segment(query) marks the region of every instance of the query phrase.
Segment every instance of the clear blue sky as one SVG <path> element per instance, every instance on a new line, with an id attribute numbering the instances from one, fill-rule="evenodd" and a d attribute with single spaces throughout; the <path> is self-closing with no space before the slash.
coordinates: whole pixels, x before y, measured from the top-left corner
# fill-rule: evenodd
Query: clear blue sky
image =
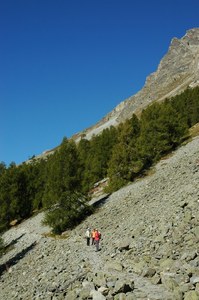
<path id="1" fill-rule="evenodd" d="M 0 128 L 0 160 L 8 165 L 12 162 L 19 164 L 32 156 L 37 155 L 60 144 L 64 137 L 69 137 L 93 125 L 113 109 L 122 101 L 138 92 L 143 86 L 148 75 L 156 70 L 161 59 L 167 53 L 172 37 L 182 38 L 187 30 L 199 26 L 199 0 L 169 0 L 165 1 L 147 0 L 143 1 L 125 0 L 27 0 L 0 0 L 0 103 L 1 107 Z"/>

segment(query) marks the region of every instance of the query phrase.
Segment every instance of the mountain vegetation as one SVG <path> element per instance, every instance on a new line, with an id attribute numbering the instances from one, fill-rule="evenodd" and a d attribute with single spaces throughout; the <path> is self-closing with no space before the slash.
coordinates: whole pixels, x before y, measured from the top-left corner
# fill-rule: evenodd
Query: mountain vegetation
<path id="1" fill-rule="evenodd" d="M 2 238 L 0 236 L 0 258 L 2 256 L 4 247 L 4 243 Z"/>
<path id="2" fill-rule="evenodd" d="M 134 180 L 138 176 L 142 175 L 152 164 L 158 161 L 161 157 L 181 144 L 188 136 L 188 129 L 199 121 L 199 87 L 189 88 L 179 95 L 160 103 L 155 102 L 143 110 L 139 118 L 134 114 L 128 119 L 116 127 L 112 126 L 90 140 L 83 138 L 77 144 L 71 139 L 64 137 L 62 143 L 53 154 L 44 159 L 35 159 L 17 166 L 12 162 L 7 168 L 4 162 L 0 163 L 0 233 L 9 228 L 11 221 L 15 220 L 20 221 L 31 216 L 36 211 L 43 209 L 47 210 L 45 222 L 50 225 L 55 233 L 60 233 L 68 228 L 72 228 L 86 216 L 92 212 L 92 208 L 88 204 L 90 190 L 96 182 L 106 177 L 109 177 L 108 192 L 114 191 Z"/>

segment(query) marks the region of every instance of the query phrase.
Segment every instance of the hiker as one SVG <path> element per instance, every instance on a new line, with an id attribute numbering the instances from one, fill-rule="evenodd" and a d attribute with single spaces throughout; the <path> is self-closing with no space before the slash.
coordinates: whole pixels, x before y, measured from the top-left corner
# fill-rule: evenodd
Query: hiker
<path id="1" fill-rule="evenodd" d="M 95 241 L 96 251 L 99 251 L 99 243 L 101 238 L 101 234 L 96 228 L 95 235 Z"/>
<path id="2" fill-rule="evenodd" d="M 93 229 L 91 234 L 92 240 L 92 245 L 96 244 L 95 243 L 95 237 L 96 229 Z"/>
<path id="3" fill-rule="evenodd" d="M 87 243 L 87 246 L 91 245 L 90 244 L 91 232 L 90 228 L 87 228 L 85 235 Z"/>

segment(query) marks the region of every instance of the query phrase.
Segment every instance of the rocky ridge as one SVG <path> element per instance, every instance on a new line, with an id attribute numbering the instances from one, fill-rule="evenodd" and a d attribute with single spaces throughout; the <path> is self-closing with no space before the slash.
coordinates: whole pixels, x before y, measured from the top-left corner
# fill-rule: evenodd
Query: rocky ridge
<path id="1" fill-rule="evenodd" d="M 147 77 L 143 88 L 134 95 L 123 101 L 118 105 L 114 109 L 98 122 L 94 125 L 78 133 L 71 137 L 73 139 L 77 142 L 83 137 L 91 140 L 92 136 L 100 134 L 105 128 L 109 128 L 111 126 L 116 126 L 120 123 L 131 117 L 133 113 L 139 115 L 143 109 L 153 102 L 157 101 L 161 101 L 179 94 L 189 87 L 194 87 L 199 85 L 199 28 L 194 28 L 187 31 L 185 35 L 181 39 L 173 38 L 166 54 L 159 63 L 157 70 Z M 35 158 L 44 158 L 54 152 L 56 148 L 44 152 Z"/>
<path id="2" fill-rule="evenodd" d="M 50 300 L 63 299 L 71 300 L 76 299 L 90 299 L 99 300 L 103 299 L 118 300 L 156 300 L 195 300 L 199 299 L 199 166 L 199 137 L 195 137 L 192 141 L 181 147 L 156 165 L 148 176 L 140 179 L 109 196 L 105 202 L 98 207 L 97 211 L 74 229 L 66 234 L 65 239 L 54 239 L 45 235 L 50 229 L 41 225 L 42 213 L 22 223 L 6 232 L 3 237 L 6 243 L 13 245 L 13 249 L 3 256 L 0 260 L 0 299 Z M 95 252 L 95 246 L 86 246 L 84 234 L 87 227 L 97 227 L 102 232 L 101 251 Z"/>
<path id="3" fill-rule="evenodd" d="M 139 92 L 120 103 L 116 108 L 95 125 L 84 132 L 86 138 L 90 139 L 94 135 L 98 134 L 105 128 L 110 127 L 110 125 L 117 126 L 118 124 L 131 117 L 133 113 L 138 114 L 146 107 L 153 102 L 163 100 L 174 96 L 184 91 L 188 87 L 194 87 L 199 85 L 199 28 L 194 28 L 187 31 L 185 35 L 181 39 L 173 38 L 166 54 L 159 63 L 158 69 L 147 77 L 144 87 Z"/>

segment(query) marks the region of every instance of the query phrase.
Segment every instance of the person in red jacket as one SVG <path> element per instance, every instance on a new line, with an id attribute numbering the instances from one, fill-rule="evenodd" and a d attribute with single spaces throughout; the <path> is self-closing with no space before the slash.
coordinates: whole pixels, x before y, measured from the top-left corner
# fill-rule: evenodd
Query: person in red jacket
<path id="1" fill-rule="evenodd" d="M 96 229 L 93 229 L 91 234 L 92 240 L 92 245 L 96 244 L 95 243 L 95 237 Z"/>
<path id="2" fill-rule="evenodd" d="M 101 238 L 101 234 L 96 228 L 95 235 L 95 241 L 96 251 L 99 251 L 99 243 Z"/>

